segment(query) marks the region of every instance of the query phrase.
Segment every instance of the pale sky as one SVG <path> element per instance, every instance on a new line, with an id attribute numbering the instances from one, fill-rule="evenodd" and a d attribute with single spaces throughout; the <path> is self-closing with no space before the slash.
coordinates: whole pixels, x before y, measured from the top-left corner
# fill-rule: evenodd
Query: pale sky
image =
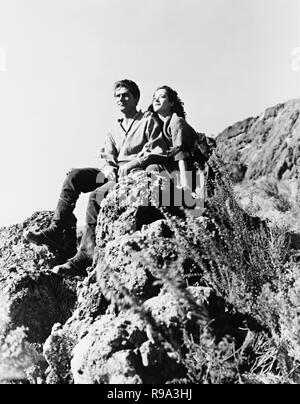
<path id="1" fill-rule="evenodd" d="M 300 46 L 300 0 L 0 0 L 0 181 L 1 187 L 0 226 L 20 222 L 38 210 L 54 209 L 65 174 L 72 167 L 98 166 L 97 157 L 105 136 L 117 114 L 112 92 L 113 82 L 126 77 L 137 82 L 142 92 L 140 108 L 147 107 L 157 86 L 167 84 L 175 88 L 185 103 L 188 121 L 198 130 L 215 135 L 235 122 L 261 113 L 268 107 L 300 96 L 300 72 L 292 69 L 292 51 Z M 83 220 L 86 197 L 78 206 L 79 220 Z"/>

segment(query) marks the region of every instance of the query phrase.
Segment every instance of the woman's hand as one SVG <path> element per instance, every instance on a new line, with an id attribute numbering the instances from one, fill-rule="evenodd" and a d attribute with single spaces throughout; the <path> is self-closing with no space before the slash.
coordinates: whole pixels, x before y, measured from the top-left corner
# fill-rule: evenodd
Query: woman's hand
<path id="1" fill-rule="evenodd" d="M 185 190 L 188 191 L 192 191 L 192 172 L 190 171 L 188 171 L 188 165 L 186 160 L 179 160 L 179 164 L 180 178 L 181 187 Z"/>

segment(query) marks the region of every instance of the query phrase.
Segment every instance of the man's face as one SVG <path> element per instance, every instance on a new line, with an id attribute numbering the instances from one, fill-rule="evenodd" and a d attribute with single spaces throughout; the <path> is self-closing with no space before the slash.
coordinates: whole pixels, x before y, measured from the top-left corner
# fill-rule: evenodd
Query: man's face
<path id="1" fill-rule="evenodd" d="M 117 102 L 117 104 L 121 112 L 125 114 L 129 113 L 136 110 L 136 108 L 138 101 L 127 88 L 123 87 L 119 87 L 121 88 L 117 88 L 114 95 Z"/>

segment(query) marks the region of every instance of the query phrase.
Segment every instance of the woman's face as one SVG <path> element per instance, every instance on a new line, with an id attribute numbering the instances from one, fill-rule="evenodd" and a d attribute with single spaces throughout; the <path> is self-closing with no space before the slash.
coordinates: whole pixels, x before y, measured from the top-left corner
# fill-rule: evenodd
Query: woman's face
<path id="1" fill-rule="evenodd" d="M 168 115 L 172 112 L 172 108 L 174 104 L 173 102 L 170 102 L 167 92 L 165 89 L 158 89 L 155 93 L 153 97 L 153 101 L 152 103 L 154 112 L 164 115 Z"/>

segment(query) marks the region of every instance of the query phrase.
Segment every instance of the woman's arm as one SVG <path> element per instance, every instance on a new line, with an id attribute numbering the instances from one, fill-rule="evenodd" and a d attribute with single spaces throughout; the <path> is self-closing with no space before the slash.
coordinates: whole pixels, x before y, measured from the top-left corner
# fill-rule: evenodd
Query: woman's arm
<path id="1" fill-rule="evenodd" d="M 188 165 L 186 160 L 179 160 L 178 162 L 179 166 L 180 176 L 181 187 L 185 190 L 193 191 L 192 190 L 192 172 L 190 171 L 188 171 Z"/>

